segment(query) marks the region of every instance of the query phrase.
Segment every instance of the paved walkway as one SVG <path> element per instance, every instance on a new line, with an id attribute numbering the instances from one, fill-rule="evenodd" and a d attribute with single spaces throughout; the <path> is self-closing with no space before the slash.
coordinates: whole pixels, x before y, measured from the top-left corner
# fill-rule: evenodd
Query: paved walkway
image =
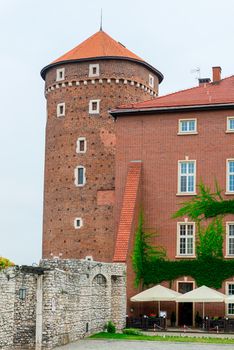
<path id="1" fill-rule="evenodd" d="M 126 341 L 120 340 L 122 341 L 110 340 L 95 340 L 88 339 L 84 340 L 81 340 L 75 343 L 56 348 L 56 350 L 220 350 L 222 347 L 222 350 L 234 350 L 234 345 L 232 344 L 228 345 L 224 344 L 210 344 L 188 343 L 162 342 L 140 341 Z"/>

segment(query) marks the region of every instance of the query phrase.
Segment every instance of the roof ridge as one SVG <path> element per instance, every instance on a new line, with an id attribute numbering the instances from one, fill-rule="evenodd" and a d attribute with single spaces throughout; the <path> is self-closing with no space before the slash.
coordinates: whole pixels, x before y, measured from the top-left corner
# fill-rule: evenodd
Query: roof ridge
<path id="1" fill-rule="evenodd" d="M 174 95 L 175 94 L 187 91 L 189 91 L 201 88 L 205 86 L 210 86 L 216 84 L 213 82 L 208 82 L 210 83 L 205 83 L 204 85 L 200 86 L 196 86 L 189 88 L 175 91 L 171 93 L 156 97 L 155 100 L 157 100 L 165 97 Z M 223 81 L 231 78 L 234 77 L 234 75 L 230 75 L 230 76 L 224 78 L 219 81 L 221 82 Z M 151 101 L 153 100 L 149 100 L 147 101 Z M 140 103 L 142 103 L 141 101 Z"/>

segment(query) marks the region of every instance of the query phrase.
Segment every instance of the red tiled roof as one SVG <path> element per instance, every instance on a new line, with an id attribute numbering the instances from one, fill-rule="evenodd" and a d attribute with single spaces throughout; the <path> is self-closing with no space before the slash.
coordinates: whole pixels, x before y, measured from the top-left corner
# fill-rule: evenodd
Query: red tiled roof
<path id="1" fill-rule="evenodd" d="M 140 182 L 142 162 L 131 162 L 128 173 L 126 182 L 120 219 L 117 236 L 113 262 L 126 262 L 128 253 L 130 239 L 132 232 L 135 229 L 134 224 L 135 211 L 136 211 Z"/>
<path id="2" fill-rule="evenodd" d="M 161 72 L 160 72 L 141 58 L 129 50 L 123 45 L 112 38 L 104 31 L 100 30 L 91 36 L 83 42 L 54 61 L 48 65 L 44 67 L 41 71 L 41 75 L 44 80 L 47 72 L 51 67 L 59 65 L 60 63 L 75 62 L 78 60 L 112 59 L 113 58 L 127 60 L 135 60 L 139 63 L 146 67 L 159 77 L 159 83 L 163 80 L 163 76 Z"/>
<path id="3" fill-rule="evenodd" d="M 143 102 L 135 103 L 135 104 L 119 106 L 118 109 L 144 109 L 170 107 L 176 107 L 189 106 L 200 105 L 223 104 L 234 103 L 234 75 L 230 76 L 230 77 L 223 79 L 218 82 L 205 84 L 201 86 L 196 87 L 189 89 L 183 90 Z"/>
<path id="4" fill-rule="evenodd" d="M 57 59 L 51 63 L 56 63 L 61 61 L 82 59 L 98 57 L 125 57 L 139 60 L 144 61 L 143 59 L 133 53 L 120 43 L 113 39 L 108 34 L 103 31 L 99 31 L 94 34 L 83 42 Z"/>

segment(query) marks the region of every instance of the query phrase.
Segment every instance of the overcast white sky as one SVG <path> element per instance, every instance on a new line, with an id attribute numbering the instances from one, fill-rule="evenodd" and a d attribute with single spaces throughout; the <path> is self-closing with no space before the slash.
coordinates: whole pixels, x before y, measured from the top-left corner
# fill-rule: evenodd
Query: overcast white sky
<path id="1" fill-rule="evenodd" d="M 29 264 L 39 261 L 41 254 L 43 187 L 45 112 L 45 101 L 43 93 L 44 84 L 39 74 L 42 67 L 72 48 L 94 33 L 99 29 L 100 15 L 100 8 L 103 7 L 103 29 L 108 33 L 162 72 L 165 78 L 160 88 L 160 95 L 196 85 L 195 75 L 190 73 L 193 68 L 200 67 L 202 77 L 209 77 L 211 73 L 211 66 L 221 65 L 223 77 L 234 74 L 234 0 L 120 0 L 116 1 L 106 0 L 0 0 L 0 89 L 1 113 L 0 162 L 1 166 L 0 177 L 1 182 L 0 199 L 0 254 L 11 259 L 18 264 Z"/>

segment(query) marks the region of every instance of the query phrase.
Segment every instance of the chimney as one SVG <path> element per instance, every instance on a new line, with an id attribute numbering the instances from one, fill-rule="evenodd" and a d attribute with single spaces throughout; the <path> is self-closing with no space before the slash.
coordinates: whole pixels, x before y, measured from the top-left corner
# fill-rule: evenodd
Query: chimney
<path id="1" fill-rule="evenodd" d="M 212 67 L 213 77 L 213 82 L 216 83 L 220 81 L 221 79 L 221 72 L 222 70 L 220 66 L 215 66 L 217 67 Z"/>

